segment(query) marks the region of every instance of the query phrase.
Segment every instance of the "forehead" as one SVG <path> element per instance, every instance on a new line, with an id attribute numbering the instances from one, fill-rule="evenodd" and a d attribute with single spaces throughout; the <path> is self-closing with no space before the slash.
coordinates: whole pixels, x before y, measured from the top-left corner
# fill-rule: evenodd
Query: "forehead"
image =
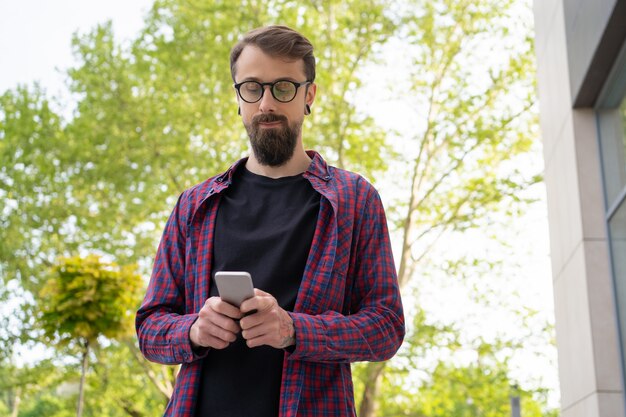
<path id="1" fill-rule="evenodd" d="M 293 60 L 282 57 L 274 57 L 265 53 L 258 47 L 251 45 L 247 45 L 242 51 L 236 63 L 235 70 L 235 77 L 238 82 L 247 79 L 253 79 L 265 82 L 272 81 L 280 78 L 284 78 L 302 81 L 305 79 L 304 63 L 302 59 Z"/>

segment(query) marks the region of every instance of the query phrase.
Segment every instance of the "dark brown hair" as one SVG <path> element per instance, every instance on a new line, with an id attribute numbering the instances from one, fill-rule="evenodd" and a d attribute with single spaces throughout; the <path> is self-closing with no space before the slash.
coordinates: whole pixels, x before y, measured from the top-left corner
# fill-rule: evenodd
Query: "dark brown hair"
<path id="1" fill-rule="evenodd" d="M 282 57 L 295 60 L 302 59 L 304 63 L 304 69 L 307 80 L 313 82 L 315 78 L 315 58 L 313 54 L 313 47 L 309 40 L 296 31 L 288 27 L 275 25 L 254 29 L 249 32 L 232 48 L 230 56 L 230 62 L 231 76 L 235 82 L 236 63 L 245 46 L 250 45 L 258 47 L 265 53 L 273 57 Z"/>

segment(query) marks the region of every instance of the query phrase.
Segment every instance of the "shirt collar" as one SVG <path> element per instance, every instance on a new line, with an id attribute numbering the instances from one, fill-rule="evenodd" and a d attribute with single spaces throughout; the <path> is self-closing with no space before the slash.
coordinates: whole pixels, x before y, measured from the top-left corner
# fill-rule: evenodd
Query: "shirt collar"
<path id="1" fill-rule="evenodd" d="M 332 178 L 329 168 L 325 160 L 316 151 L 308 150 L 307 154 L 312 160 L 308 168 L 303 174 L 304 177 L 310 180 L 314 177 L 326 182 L 330 181 Z M 237 168 L 246 163 L 249 157 L 244 157 L 236 162 L 227 170 L 221 174 L 218 175 L 211 181 L 205 198 L 213 194 L 221 192 L 231 184 L 233 175 Z"/>
<path id="2" fill-rule="evenodd" d="M 311 150 L 307 151 L 308 156 L 313 160 L 304 174 L 305 177 L 314 176 L 326 182 L 332 179 L 329 168 L 326 162 L 319 153 Z"/>

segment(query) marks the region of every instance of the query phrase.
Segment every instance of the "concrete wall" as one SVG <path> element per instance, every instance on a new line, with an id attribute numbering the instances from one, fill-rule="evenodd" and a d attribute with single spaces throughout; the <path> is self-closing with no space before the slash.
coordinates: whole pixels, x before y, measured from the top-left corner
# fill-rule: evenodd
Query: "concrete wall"
<path id="1" fill-rule="evenodd" d="M 549 216 L 559 370 L 561 389 L 562 417 L 625 416 L 620 348 L 606 227 L 602 179 L 595 114 L 592 108 L 574 109 L 573 102 L 582 84 L 616 0 L 535 0 L 534 4 L 538 82 Z"/>

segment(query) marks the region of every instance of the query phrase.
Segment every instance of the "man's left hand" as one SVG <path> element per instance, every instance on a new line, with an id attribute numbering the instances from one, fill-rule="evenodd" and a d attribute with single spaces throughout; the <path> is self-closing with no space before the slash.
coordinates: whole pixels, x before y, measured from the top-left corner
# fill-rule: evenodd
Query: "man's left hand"
<path id="1" fill-rule="evenodd" d="M 271 346 L 278 349 L 282 349 L 295 344 L 295 332 L 292 319 L 286 311 L 279 306 L 277 300 L 270 294 L 255 288 L 255 296 L 243 302 L 240 307 L 241 312 L 248 315 L 240 320 L 240 326 L 242 329 L 242 336 L 247 342 L 247 346 L 252 348 L 263 345 Z"/>

